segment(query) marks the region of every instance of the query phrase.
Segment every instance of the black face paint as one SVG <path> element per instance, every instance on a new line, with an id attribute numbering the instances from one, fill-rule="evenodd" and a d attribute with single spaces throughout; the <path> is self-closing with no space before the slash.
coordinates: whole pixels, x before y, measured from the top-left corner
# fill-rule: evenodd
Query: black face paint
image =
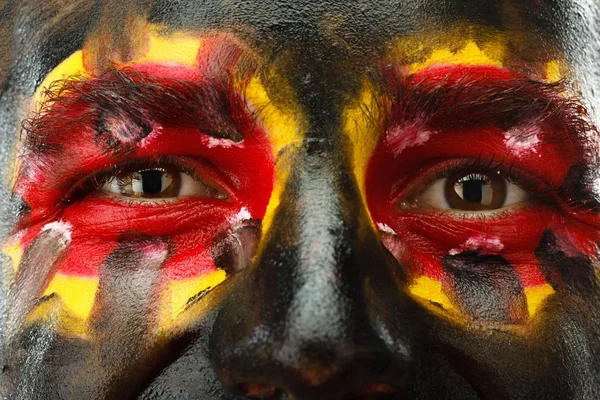
<path id="1" fill-rule="evenodd" d="M 15 221 L 23 220 L 30 212 L 30 207 L 17 193 L 12 193 L 10 201 L 10 208 L 9 213 L 14 217 Z"/>
<path id="2" fill-rule="evenodd" d="M 545 231 L 535 252 L 536 258 L 539 260 L 540 268 L 546 279 L 556 291 L 564 291 L 586 295 L 598 292 L 599 288 L 598 278 L 596 274 L 596 268 L 590 258 L 582 254 L 569 256 L 561 249 L 552 230 L 549 229 Z"/>
<path id="3" fill-rule="evenodd" d="M 506 262 L 502 257 L 493 255 L 482 255 L 475 252 L 463 252 L 457 255 L 447 256 L 441 260 L 444 267 L 444 275 L 442 279 L 442 284 L 446 292 L 452 299 L 461 312 L 474 322 L 489 323 L 504 323 L 508 324 L 524 322 L 528 318 L 527 303 L 523 286 L 519 277 L 511 265 Z"/>
<path id="4" fill-rule="evenodd" d="M 165 259 L 148 257 L 137 244 L 122 242 L 102 267 L 101 285 L 91 323 L 98 341 L 63 336 L 57 331 L 63 308 L 59 297 L 50 295 L 34 302 L 24 284 L 18 291 L 29 309 L 45 309 L 49 317 L 23 329 L 15 346 L 5 346 L 12 353 L 0 380 L 0 397 L 51 399 L 55 398 L 236 399 L 225 387 L 241 393 L 271 393 L 273 400 L 294 399 L 340 399 L 364 398 L 424 400 L 600 399 L 597 285 L 590 259 L 566 256 L 549 237 L 542 241 L 536 255 L 545 275 L 558 293 L 548 299 L 535 325 L 523 324 L 519 333 L 454 325 L 420 307 L 406 294 L 404 265 L 397 265 L 402 246 L 377 234 L 342 154 L 349 147 L 336 139 L 343 134 L 342 114 L 368 80 L 378 80 L 380 56 L 395 42 L 432 28 L 453 41 L 450 52 L 458 51 L 463 43 L 455 38 L 456 27 L 485 26 L 473 39 L 483 47 L 487 35 L 498 35 L 507 42 L 508 69 L 531 70 L 552 55 L 575 65 L 573 74 L 593 105 L 600 87 L 597 71 L 597 7 L 589 1 L 476 1 L 452 0 L 271 2 L 173 1 L 143 1 L 149 22 L 185 32 L 228 31 L 244 36 L 271 65 L 260 73 L 260 81 L 268 84 L 275 69 L 287 82 L 267 85 L 270 97 L 284 103 L 288 93 L 297 100 L 308 135 L 336 143 L 329 148 L 314 147 L 309 158 L 292 163 L 294 168 L 269 234 L 260 238 L 263 251 L 255 257 L 252 245 L 260 232 L 251 227 L 215 245 L 213 259 L 232 276 L 218 288 L 192 296 L 182 316 L 190 319 L 182 332 L 169 332 L 165 345 L 156 342 L 147 326 L 156 315 L 153 306 L 161 281 L 159 272 Z M 18 130 L 15 117 L 48 72 L 82 46 L 105 4 L 113 8 L 103 23 L 117 37 L 126 37 L 129 26 L 119 7 L 128 8 L 130 2 L 34 1 L 6 3 L 16 21 L 5 18 L 7 45 L 15 56 L 5 64 L 12 68 L 0 101 L 0 159 L 8 166 L 10 143 Z M 446 260 L 445 285 L 462 311 L 480 325 L 523 323 L 527 316 L 522 286 L 510 265 L 500 257 L 463 254 Z M 194 96 L 219 100 L 201 105 L 209 116 L 196 124 L 213 136 L 242 141 L 234 123 L 219 116 L 229 106 L 220 93 L 192 88 Z M 97 141 L 111 151 L 119 142 L 142 139 L 149 130 L 135 122 L 121 126 L 121 115 L 104 118 Z M 175 108 L 168 100 L 160 106 L 167 115 L 192 103 L 185 96 Z M 599 210 L 593 198 L 582 195 L 584 208 Z M 165 91 L 160 90 L 146 103 L 156 108 Z M 40 262 L 48 272 L 54 270 L 52 256 Z M 578 183 L 578 171 L 570 171 L 568 182 Z M 8 212 L 27 213 L 23 204 Z M 35 280 L 43 273 L 28 267 Z M 198 103 L 188 109 L 195 115 Z M 390 252 L 381 247 L 382 238 Z"/>

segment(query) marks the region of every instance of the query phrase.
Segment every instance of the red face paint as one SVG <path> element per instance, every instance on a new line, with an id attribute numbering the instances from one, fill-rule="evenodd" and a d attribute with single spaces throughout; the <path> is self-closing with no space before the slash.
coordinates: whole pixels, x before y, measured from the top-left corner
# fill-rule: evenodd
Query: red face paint
<path id="1" fill-rule="evenodd" d="M 171 279 L 189 278 L 216 270 L 210 248 L 215 237 L 242 219 L 262 219 L 271 194 L 274 179 L 272 153 L 266 134 L 249 110 L 242 95 L 231 82 L 190 68 L 143 64 L 131 69 L 113 72 L 101 77 L 69 82 L 59 91 L 49 109 L 29 124 L 21 172 L 15 188 L 30 208 L 23 245 L 27 245 L 47 222 L 61 220 L 71 225 L 72 239 L 69 254 L 59 269 L 58 273 L 96 276 L 99 266 L 122 238 L 137 235 L 169 237 L 172 253 L 164 265 L 166 276 Z M 153 202 L 141 202 L 131 198 L 116 198 L 100 193 L 94 182 L 102 174 L 109 175 L 116 165 L 132 164 L 149 167 L 158 161 L 191 171 L 202 180 L 224 192 L 228 198 L 190 197 L 164 199 Z"/>
<path id="2" fill-rule="evenodd" d="M 465 251 L 500 255 L 512 265 L 526 287 L 546 283 L 534 254 L 544 230 L 560 228 L 569 232 L 567 241 L 581 253 L 594 257 L 598 238 L 596 213 L 585 205 L 580 194 L 566 189 L 570 171 L 575 166 L 588 164 L 584 135 L 590 130 L 577 103 L 564 97 L 559 87 L 532 81 L 494 67 L 451 66 L 428 69 L 409 77 L 389 77 L 389 81 L 398 91 L 389 108 L 386 128 L 369 164 L 367 178 L 367 195 L 369 208 L 375 222 L 392 229 L 403 243 L 401 252 L 396 252 L 402 264 L 416 275 L 425 275 L 440 281 L 442 274 L 441 258 Z M 400 204 L 419 194 L 437 179 L 453 169 L 467 169 L 473 165 L 508 177 L 533 196 L 533 200 L 493 213 L 477 214 L 467 211 L 434 210 L 417 206 L 401 208 Z"/>

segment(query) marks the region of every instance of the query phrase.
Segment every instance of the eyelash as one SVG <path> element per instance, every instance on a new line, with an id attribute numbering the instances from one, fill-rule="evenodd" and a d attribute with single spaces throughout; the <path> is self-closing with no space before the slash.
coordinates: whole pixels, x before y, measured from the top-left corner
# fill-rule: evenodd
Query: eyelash
<path id="1" fill-rule="evenodd" d="M 203 176 L 199 176 L 197 169 L 185 164 L 177 157 L 162 156 L 157 158 L 129 160 L 114 166 L 91 174 L 79 180 L 67 193 L 60 201 L 60 205 L 67 206 L 96 192 L 113 177 L 121 175 L 129 171 L 132 173 L 138 170 L 158 167 L 171 166 L 176 168 L 179 172 L 188 174 L 196 180 L 208 180 Z M 174 201 L 170 199 L 155 199 L 147 205 L 162 205 Z M 138 201 L 123 198 L 118 201 L 130 205 L 139 205 Z"/>

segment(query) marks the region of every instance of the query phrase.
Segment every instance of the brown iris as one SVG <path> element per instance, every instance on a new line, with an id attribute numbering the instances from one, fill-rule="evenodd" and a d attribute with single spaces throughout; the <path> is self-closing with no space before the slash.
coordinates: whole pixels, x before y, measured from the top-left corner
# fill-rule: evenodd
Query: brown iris
<path id="1" fill-rule="evenodd" d="M 460 171 L 451 175 L 447 178 L 444 190 L 446 200 L 451 209 L 478 211 L 497 209 L 503 207 L 507 196 L 507 186 L 505 180 L 500 176 L 476 172 Z"/>
<path id="2" fill-rule="evenodd" d="M 176 197 L 180 191 L 181 185 L 180 173 L 175 168 L 169 167 L 159 167 L 140 170 L 130 173 L 125 174 L 118 178 L 118 184 L 120 195 L 131 197 L 156 198 Z"/>

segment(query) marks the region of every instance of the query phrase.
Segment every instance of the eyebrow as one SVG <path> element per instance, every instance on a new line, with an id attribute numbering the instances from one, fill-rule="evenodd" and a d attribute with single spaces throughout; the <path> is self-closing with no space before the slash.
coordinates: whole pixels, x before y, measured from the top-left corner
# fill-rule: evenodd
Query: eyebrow
<path id="1" fill-rule="evenodd" d="M 418 122 L 429 129 L 440 131 L 457 131 L 496 126 L 507 132 L 511 131 L 517 136 L 527 134 L 527 129 L 510 129 L 550 123 L 553 129 L 544 130 L 544 138 L 547 142 L 554 141 L 562 142 L 567 141 L 580 151 L 594 138 L 599 134 L 587 118 L 587 113 L 578 98 L 565 96 L 566 86 L 564 82 L 551 83 L 536 81 L 495 67 L 467 66 L 451 67 L 439 67 L 406 77 L 391 75 L 388 79 L 388 86 L 392 91 L 391 95 L 392 101 L 386 117 L 389 126 L 408 121 Z"/>
<path id="2" fill-rule="evenodd" d="M 112 70 L 99 77 L 89 78 L 78 76 L 55 82 L 44 92 L 44 100 L 37 115 L 24 121 L 25 148 L 34 152 L 59 151 L 73 139 L 75 126 L 91 126 L 99 135 L 114 130 L 125 130 L 111 133 L 134 140 L 140 140 L 149 135 L 156 124 L 172 127 L 196 128 L 199 132 L 217 138 L 223 138 L 238 142 L 242 140 L 249 123 L 253 124 L 255 117 L 248 108 L 242 94 L 235 89 L 231 80 L 225 78 L 188 80 L 158 77 L 143 72 L 128 70 Z"/>

